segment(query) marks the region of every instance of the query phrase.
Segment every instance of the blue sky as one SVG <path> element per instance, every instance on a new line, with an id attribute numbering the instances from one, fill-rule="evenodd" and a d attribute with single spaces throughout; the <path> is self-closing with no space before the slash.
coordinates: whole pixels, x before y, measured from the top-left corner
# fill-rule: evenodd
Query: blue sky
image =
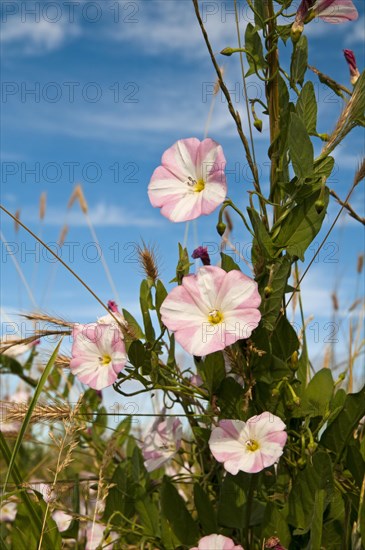
<path id="1" fill-rule="evenodd" d="M 159 250 L 162 277 L 166 284 L 174 276 L 177 254 L 177 240 L 184 240 L 185 224 L 171 224 L 150 206 L 146 191 L 149 180 L 165 149 L 181 138 L 195 136 L 202 139 L 210 104 L 214 73 L 189 0 L 147 0 L 79 2 L 2 2 L 3 29 L 1 37 L 2 59 L 2 203 L 12 211 L 21 210 L 21 219 L 48 242 L 56 242 L 63 224 L 69 223 L 69 230 L 62 256 L 105 301 L 113 297 L 100 260 L 94 261 L 96 251 L 86 223 L 76 204 L 67 215 L 67 204 L 75 183 L 82 183 L 93 223 L 120 297 L 121 305 L 138 317 L 138 292 L 141 276 L 135 260 L 136 244 L 143 240 L 156 244 Z M 303 297 L 306 318 L 313 315 L 310 343 L 313 357 L 321 361 L 332 319 L 331 293 L 337 285 L 341 309 L 338 348 L 340 354 L 345 353 L 348 308 L 356 295 L 356 284 L 363 296 L 363 283 L 356 283 L 356 262 L 365 242 L 361 226 L 345 215 L 329 239 L 330 246 L 322 252 L 304 282 Z M 49 313 L 60 314 L 74 321 L 90 322 L 103 313 L 97 303 L 61 266 L 56 267 L 22 231 L 15 235 L 13 223 L 3 217 L 3 233 L 32 289 L 36 303 Z M 350 87 L 348 69 L 342 54 L 342 48 L 354 49 L 360 70 L 364 67 L 364 2 L 354 1 L 361 15 L 358 22 L 335 26 L 315 20 L 305 28 L 310 41 L 310 63 Z M 223 98 L 218 94 L 208 134 L 223 145 L 227 160 L 229 195 L 244 209 L 248 203 L 247 190 L 252 188 L 242 148 Z M 232 2 L 203 2 L 204 18 L 215 52 L 236 44 Z M 336 170 L 329 183 L 341 197 L 345 197 L 364 149 L 363 132 L 355 131 L 336 154 Z M 1 303 L 5 321 L 16 311 L 29 309 L 32 305 L 2 242 Z M 330 133 L 342 108 L 341 100 L 313 78 L 319 101 L 319 131 Z M 188 245 L 190 252 L 199 244 L 210 242 L 217 247 L 216 214 L 189 226 Z M 242 118 L 246 119 L 237 59 L 218 57 L 225 69 L 226 79 Z M 257 158 L 263 182 L 267 181 L 267 123 L 264 119 L 264 134 L 255 133 Z M 247 253 L 249 235 L 237 224 L 232 240 L 243 253 Z M 42 192 L 47 192 L 47 207 L 43 226 L 39 220 L 39 198 Z M 359 186 L 351 200 L 356 210 L 363 210 L 363 186 Z M 253 76 L 248 82 L 250 98 L 263 93 L 257 81 Z M 246 2 L 240 2 L 241 29 L 247 24 Z M 325 222 L 323 234 L 339 208 L 333 203 Z M 314 254 L 315 246 L 307 255 L 306 262 Z"/>

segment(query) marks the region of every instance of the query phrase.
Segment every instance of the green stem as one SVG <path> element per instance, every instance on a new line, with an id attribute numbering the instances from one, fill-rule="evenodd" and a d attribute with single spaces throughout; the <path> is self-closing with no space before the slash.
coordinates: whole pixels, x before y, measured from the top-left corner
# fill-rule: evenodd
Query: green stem
<path id="1" fill-rule="evenodd" d="M 277 139 L 280 131 L 280 115 L 279 92 L 279 58 L 277 44 L 276 21 L 273 5 L 273 0 L 268 0 L 267 6 L 268 16 L 267 30 L 268 32 L 267 43 L 268 53 L 267 58 L 269 67 L 268 72 L 269 77 L 266 86 L 266 94 L 267 98 L 270 122 L 271 161 L 270 182 L 270 199 L 275 203 L 280 203 L 280 191 L 277 186 L 279 159 L 279 152 Z M 280 213 L 280 207 L 276 206 L 274 209 L 274 224 Z"/>

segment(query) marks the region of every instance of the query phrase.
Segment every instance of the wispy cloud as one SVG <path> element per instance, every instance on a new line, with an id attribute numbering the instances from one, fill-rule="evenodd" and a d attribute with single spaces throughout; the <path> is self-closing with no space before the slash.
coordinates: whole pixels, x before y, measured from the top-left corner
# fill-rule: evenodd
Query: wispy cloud
<path id="1" fill-rule="evenodd" d="M 18 52 L 29 55 L 40 54 L 44 54 L 59 48 L 71 38 L 74 38 L 80 35 L 81 29 L 77 23 L 70 24 L 65 20 L 53 22 L 41 18 L 38 20 L 29 18 L 22 21 L 19 17 L 14 16 L 3 23 L 0 38 L 1 42 L 7 46 L 7 54 L 14 52 Z"/>
<path id="2" fill-rule="evenodd" d="M 141 212 L 130 210 L 129 209 L 104 202 L 100 202 L 90 207 L 89 212 L 89 216 L 92 222 L 95 227 L 158 227 L 162 223 L 159 218 L 148 217 Z M 44 221 L 47 226 L 64 226 L 66 213 L 64 208 L 52 207 L 51 205 L 47 210 L 47 214 Z M 79 211 L 73 210 L 67 214 L 67 224 L 71 227 L 82 227 L 87 225 L 85 218 Z M 39 215 L 38 208 L 27 207 L 22 210 L 22 220 L 26 223 L 34 223 L 39 222 Z"/>

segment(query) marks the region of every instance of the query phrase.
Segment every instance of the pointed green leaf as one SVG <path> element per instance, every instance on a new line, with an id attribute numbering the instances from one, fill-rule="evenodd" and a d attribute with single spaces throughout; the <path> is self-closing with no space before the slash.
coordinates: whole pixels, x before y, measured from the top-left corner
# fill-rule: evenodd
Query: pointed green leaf
<path id="1" fill-rule="evenodd" d="M 326 187 L 323 198 L 324 207 L 320 213 L 318 213 L 315 204 L 319 196 L 319 192 L 315 193 L 308 198 L 304 200 L 292 210 L 282 223 L 280 231 L 277 236 L 274 244 L 281 250 L 286 250 L 291 256 L 295 256 L 304 261 L 304 254 L 308 247 L 320 230 L 325 216 L 329 199 L 329 191 Z"/>
<path id="2" fill-rule="evenodd" d="M 290 70 L 291 84 L 294 85 L 298 83 L 302 85 L 303 83 L 308 63 L 308 44 L 306 36 L 302 35 L 300 39 L 296 44 L 293 51 Z"/>
<path id="3" fill-rule="evenodd" d="M 290 156 L 294 171 L 298 178 L 305 179 L 306 177 L 310 177 L 313 171 L 314 153 L 313 146 L 303 121 L 296 114 L 292 113 L 289 128 L 289 148 Z"/>
<path id="4" fill-rule="evenodd" d="M 317 116 L 317 105 L 313 83 L 311 81 L 307 81 L 301 91 L 299 98 L 296 105 L 296 110 L 297 114 L 300 118 L 304 124 L 309 134 L 316 134 Z"/>
<path id="5" fill-rule="evenodd" d="M 184 500 L 180 495 L 174 485 L 169 481 L 167 477 L 164 478 L 161 489 L 161 502 L 162 512 L 164 516 L 168 521 L 175 534 L 181 543 L 187 545 L 192 545 L 196 543 L 199 537 L 199 534 L 197 525 L 188 511 Z"/>

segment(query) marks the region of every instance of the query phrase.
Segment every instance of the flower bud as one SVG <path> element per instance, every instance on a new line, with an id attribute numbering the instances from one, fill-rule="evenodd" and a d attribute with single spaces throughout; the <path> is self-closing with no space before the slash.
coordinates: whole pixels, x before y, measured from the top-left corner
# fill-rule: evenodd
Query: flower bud
<path id="1" fill-rule="evenodd" d="M 291 370 L 296 371 L 298 368 L 298 352 L 296 351 L 291 355 L 290 362 L 289 367 L 290 365 Z"/>
<path id="2" fill-rule="evenodd" d="M 233 48 L 229 47 L 227 47 L 223 49 L 220 53 L 223 55 L 227 56 L 231 56 L 234 52 Z"/>
<path id="3" fill-rule="evenodd" d="M 223 235 L 226 229 L 226 224 L 222 221 L 218 223 L 216 227 L 217 231 L 220 236 L 224 236 Z"/>
<path id="4" fill-rule="evenodd" d="M 351 82 L 354 86 L 355 85 L 360 76 L 360 73 L 357 67 L 356 60 L 353 50 L 346 49 L 344 50 L 343 50 L 345 58 L 348 64 L 350 72 Z"/>
<path id="5" fill-rule="evenodd" d="M 318 444 L 313 441 L 312 441 L 308 444 L 307 448 L 310 455 L 312 455 L 316 450 L 318 446 Z"/>
<path id="6" fill-rule="evenodd" d="M 273 288 L 270 286 L 266 286 L 264 289 L 264 294 L 266 298 L 267 298 L 272 295 L 273 291 Z"/>
<path id="7" fill-rule="evenodd" d="M 203 265 L 211 265 L 211 261 L 209 255 L 207 247 L 200 246 L 193 251 L 192 256 L 193 259 L 199 259 L 202 261 Z"/>
<path id="8" fill-rule="evenodd" d="M 325 204 L 323 200 L 324 199 L 317 199 L 319 200 L 315 201 L 315 207 L 317 214 L 321 214 L 324 208 L 325 208 Z"/>
<path id="9" fill-rule="evenodd" d="M 263 126 L 262 120 L 261 120 L 257 118 L 254 121 L 254 126 L 261 134 Z"/>

